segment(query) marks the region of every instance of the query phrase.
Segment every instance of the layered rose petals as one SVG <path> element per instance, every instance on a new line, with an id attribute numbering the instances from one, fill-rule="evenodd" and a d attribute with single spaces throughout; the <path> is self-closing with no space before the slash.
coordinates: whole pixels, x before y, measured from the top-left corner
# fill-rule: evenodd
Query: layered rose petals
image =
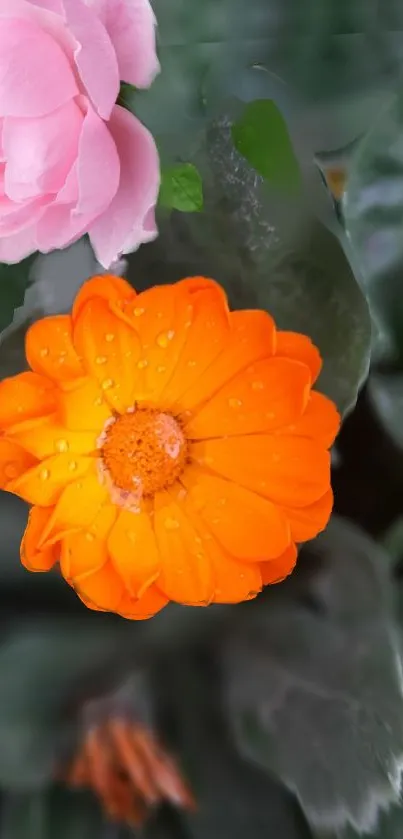
<path id="1" fill-rule="evenodd" d="M 170 286 L 155 287 L 138 295 L 123 279 L 109 276 L 93 278 L 79 290 L 71 316 L 48 317 L 34 324 L 27 333 L 26 348 L 31 371 L 0 383 L 0 486 L 33 504 L 21 551 L 22 561 L 29 570 L 46 571 L 58 562 L 62 574 L 89 608 L 116 612 L 134 620 L 152 616 L 170 600 L 189 605 L 238 602 L 255 597 L 263 585 L 279 582 L 291 572 L 297 559 L 297 544 L 314 537 L 327 523 L 332 507 L 329 449 L 339 428 L 339 416 L 332 402 L 312 388 L 321 367 L 320 354 L 306 336 L 276 331 L 273 320 L 264 312 L 230 312 L 223 290 L 213 281 L 195 277 Z"/>
<path id="2" fill-rule="evenodd" d="M 160 173 L 158 154 L 153 137 L 132 113 L 117 105 L 121 80 L 131 82 L 138 87 L 148 87 L 159 69 L 155 40 L 155 20 L 149 0 L 4 0 L 0 2 L 0 260 L 15 263 L 37 250 L 46 252 L 66 246 L 88 233 L 98 260 L 107 267 L 124 252 L 128 252 L 157 236 L 154 214 L 159 189 Z"/>

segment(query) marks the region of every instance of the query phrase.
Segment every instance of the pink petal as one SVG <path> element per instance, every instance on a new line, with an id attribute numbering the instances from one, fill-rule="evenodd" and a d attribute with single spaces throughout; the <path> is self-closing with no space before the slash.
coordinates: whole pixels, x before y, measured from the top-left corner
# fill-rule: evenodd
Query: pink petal
<path id="1" fill-rule="evenodd" d="M 40 8 L 59 14 L 63 14 L 62 0 L 30 0 L 31 4 Z"/>
<path id="2" fill-rule="evenodd" d="M 74 241 L 87 231 L 89 226 L 99 214 L 103 213 L 113 200 L 119 186 L 120 168 L 118 153 L 113 139 L 106 124 L 100 119 L 93 109 L 89 108 L 84 120 L 79 143 L 78 158 L 63 189 L 52 206 L 48 207 L 38 223 L 38 249 L 44 252 L 57 248 L 61 248 Z M 69 197 L 75 198 L 76 183 L 78 188 L 78 199 L 72 203 L 66 203 Z"/>
<path id="3" fill-rule="evenodd" d="M 156 38 L 155 33 L 156 19 L 149 0 L 91 0 L 92 7 L 96 9 L 108 32 L 116 52 L 119 68 L 120 79 L 130 83 L 139 88 L 148 88 L 159 71 L 160 67 L 156 52 Z"/>
<path id="4" fill-rule="evenodd" d="M 115 105 L 109 125 L 110 131 L 115 141 L 120 160 L 121 174 L 118 190 L 113 200 L 101 217 L 94 222 L 89 229 L 90 239 L 98 261 L 107 268 L 126 248 L 129 241 L 131 251 L 155 235 L 157 230 L 152 227 L 152 211 L 157 201 L 160 181 L 160 171 L 158 153 L 153 137 L 147 129 L 128 111 Z"/>
<path id="5" fill-rule="evenodd" d="M 34 197 L 43 193 L 57 193 L 62 187 L 77 156 L 80 132 L 84 117 L 74 100 L 70 101 L 55 111 L 42 117 L 34 119 L 7 117 L 4 122 L 3 143 L 7 162 L 5 173 L 5 192 L 12 200 L 19 201 Z"/>
<path id="6" fill-rule="evenodd" d="M 35 22 L 24 19 L 4 19 L 0 18 L 0 114 L 19 117 L 35 117 L 42 116 L 63 105 L 78 92 L 73 73 L 66 56 L 57 42 Z"/>
<path id="7" fill-rule="evenodd" d="M 43 212 L 49 199 L 45 196 L 32 200 L 20 203 L 15 203 L 3 194 L 0 197 L 0 237 L 14 234 L 31 225 L 39 219 Z"/>
<path id="8" fill-rule="evenodd" d="M 6 236 L 3 239 L 0 232 L 0 262 L 11 263 L 17 263 L 37 250 L 36 235 L 36 227 L 34 223 L 32 226 L 26 227 L 15 234 Z"/>
<path id="9" fill-rule="evenodd" d="M 76 40 L 77 45 L 74 51 L 75 60 L 79 74 L 86 91 L 99 115 L 104 119 L 108 119 L 118 95 L 119 91 L 119 73 L 116 55 L 111 40 L 105 27 L 93 9 L 83 3 L 76 0 L 63 0 L 67 27 Z"/>

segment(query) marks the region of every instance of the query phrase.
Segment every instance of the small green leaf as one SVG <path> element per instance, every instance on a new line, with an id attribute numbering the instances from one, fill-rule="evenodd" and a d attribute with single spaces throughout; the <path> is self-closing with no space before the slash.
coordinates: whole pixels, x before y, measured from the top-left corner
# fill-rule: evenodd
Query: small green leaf
<path id="1" fill-rule="evenodd" d="M 125 82 L 121 82 L 117 104 L 127 109 L 132 112 L 134 112 L 135 101 L 136 97 L 137 89 L 131 84 Z"/>
<path id="2" fill-rule="evenodd" d="M 232 136 L 236 149 L 250 164 L 253 168 L 275 187 L 291 189 L 298 189 L 301 183 L 301 176 L 297 159 L 295 155 L 284 118 L 273 101 L 263 99 L 254 101 L 247 105 L 240 120 L 232 126 Z"/>
<path id="3" fill-rule="evenodd" d="M 196 167 L 192 164 L 188 163 L 174 165 L 162 172 L 161 186 L 160 190 L 159 201 L 160 205 L 183 212 L 200 212 L 203 208 L 203 187 L 201 177 Z"/>
<path id="4" fill-rule="evenodd" d="M 17 264 L 12 265 L 0 263 L 0 332 L 10 324 L 13 318 L 14 310 L 22 304 L 27 286 L 29 281 L 29 271 L 33 257 L 29 257 Z"/>

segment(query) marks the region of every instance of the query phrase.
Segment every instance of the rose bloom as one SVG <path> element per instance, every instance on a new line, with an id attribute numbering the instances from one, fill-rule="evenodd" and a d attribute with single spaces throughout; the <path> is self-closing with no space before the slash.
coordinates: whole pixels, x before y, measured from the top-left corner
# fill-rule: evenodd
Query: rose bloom
<path id="1" fill-rule="evenodd" d="M 170 600 L 191 605 L 238 602 L 254 597 L 265 584 L 277 582 L 290 573 L 296 561 L 296 544 L 312 538 L 327 525 L 332 506 L 329 447 L 337 434 L 340 419 L 332 401 L 312 389 L 321 367 L 319 352 L 306 336 L 277 330 L 270 315 L 262 311 L 230 311 L 224 291 L 213 281 L 198 276 L 137 294 L 124 279 L 105 275 L 86 282 L 77 295 L 71 315 L 50 316 L 31 325 L 26 338 L 26 354 L 31 370 L 0 382 L 0 486 L 33 504 L 20 555 L 29 571 L 47 571 L 58 562 L 63 575 L 87 606 L 133 618 L 150 617 Z"/>
<path id="2" fill-rule="evenodd" d="M 159 68 L 155 48 L 155 20 L 148 0 L 0 0 L 0 262 L 17 262 L 36 250 L 43 252 L 65 247 L 87 232 L 98 260 L 107 267 L 120 255 L 155 237 L 156 233 L 154 210 L 159 188 L 159 160 L 154 140 L 145 127 L 130 113 L 116 104 L 121 79 L 140 88 L 149 86 Z"/>

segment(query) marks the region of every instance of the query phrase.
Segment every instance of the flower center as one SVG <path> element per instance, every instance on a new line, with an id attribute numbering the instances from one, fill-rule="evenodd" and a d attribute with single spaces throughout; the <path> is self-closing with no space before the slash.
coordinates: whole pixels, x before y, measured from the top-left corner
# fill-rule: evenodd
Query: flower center
<path id="1" fill-rule="evenodd" d="M 119 417 L 106 428 L 101 450 L 103 462 L 115 486 L 126 492 L 138 492 L 143 496 L 149 496 L 173 484 L 181 473 L 185 465 L 187 456 L 187 441 L 177 420 L 171 415 L 154 409 L 140 408 Z"/>

